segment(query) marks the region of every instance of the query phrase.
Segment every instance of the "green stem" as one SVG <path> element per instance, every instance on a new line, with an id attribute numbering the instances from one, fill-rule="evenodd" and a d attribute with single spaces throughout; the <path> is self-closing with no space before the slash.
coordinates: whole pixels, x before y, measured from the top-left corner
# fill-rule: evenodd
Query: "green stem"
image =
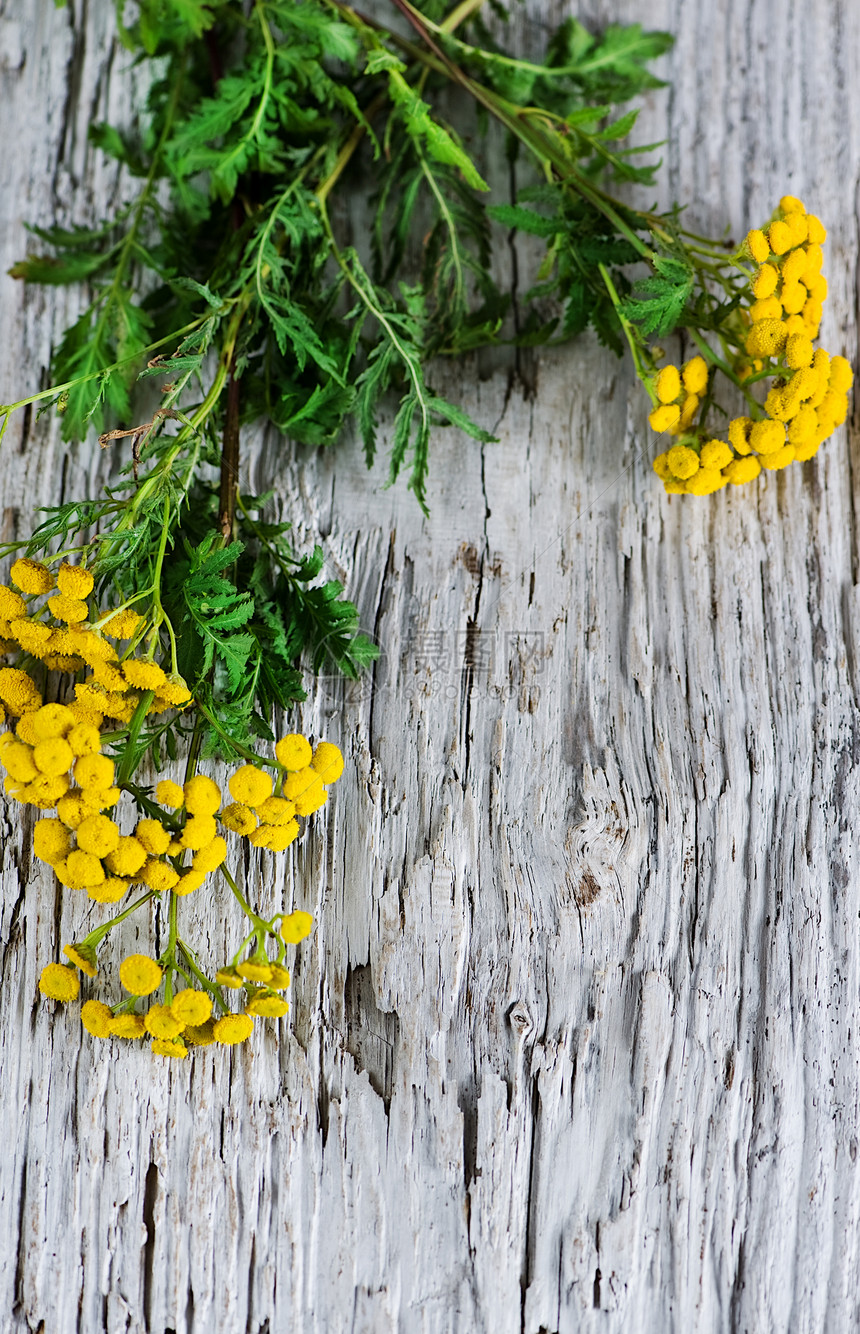
<path id="1" fill-rule="evenodd" d="M 122 788 L 128 781 L 135 769 L 135 759 L 134 750 L 149 707 L 154 697 L 154 691 L 149 690 L 142 693 L 129 724 L 127 741 L 116 774 L 116 786 Z"/>
<path id="2" fill-rule="evenodd" d="M 155 896 L 155 891 L 150 889 L 131 905 L 89 933 L 80 944 L 96 948 L 108 933 L 117 925 L 126 919 L 139 908 Z"/>
<path id="3" fill-rule="evenodd" d="M 191 972 L 198 981 L 212 997 L 223 1013 L 226 1013 L 228 1008 L 222 998 L 219 988 L 211 983 L 200 968 L 197 962 L 195 953 L 191 948 L 181 937 L 177 937 L 177 945 L 184 957 Z"/>

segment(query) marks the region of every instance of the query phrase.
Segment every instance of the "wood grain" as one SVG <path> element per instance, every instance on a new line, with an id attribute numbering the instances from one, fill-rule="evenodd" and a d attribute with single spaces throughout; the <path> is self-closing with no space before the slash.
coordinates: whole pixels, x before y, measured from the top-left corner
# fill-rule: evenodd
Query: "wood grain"
<path id="1" fill-rule="evenodd" d="M 856 1277 L 860 1255 L 860 912 L 856 842 L 860 808 L 857 434 L 843 427 L 813 462 L 705 500 L 666 498 L 651 472 L 645 402 L 628 367 L 586 339 L 531 360 L 519 379 L 482 361 L 440 371 L 438 383 L 500 437 L 484 449 L 449 430 L 437 433 L 426 523 L 403 486 L 385 490 L 383 467 L 368 476 L 350 443 L 319 455 L 260 432 L 244 442 L 251 485 L 272 484 L 303 539 L 324 534 L 331 559 L 385 650 L 371 681 L 354 688 L 326 682 L 302 722 L 344 745 L 349 763 L 332 808 L 294 856 L 249 865 L 248 884 L 266 905 L 309 908 L 318 926 L 297 953 L 290 1019 L 237 1052 L 206 1050 L 180 1066 L 81 1038 L 77 1013 L 37 1002 L 37 970 L 100 909 L 59 891 L 30 854 L 31 819 L 2 808 L 1 1118 L 8 1142 L 0 1158 L 0 1323 L 15 1334 L 349 1331 L 366 1334 L 856 1330 L 860 1324 Z M 860 10 L 843 0 L 594 1 L 578 11 L 587 21 L 638 20 L 677 34 L 664 66 L 670 89 L 649 95 L 641 138 L 667 140 L 658 204 L 686 200 L 696 228 L 738 234 L 766 217 L 782 192 L 797 192 L 829 226 L 824 344 L 856 358 Z M 137 78 L 113 40 L 112 7 L 71 0 L 68 6 L 0 6 L 0 255 L 3 270 L 26 249 L 25 220 L 89 221 L 128 187 L 85 143 L 88 120 L 129 113 Z M 33 506 L 83 494 L 102 481 L 110 461 L 90 446 L 64 450 L 51 420 L 17 417 L 0 455 L 4 535 L 27 532 Z M 3 279 L 0 396 L 33 390 L 79 295 L 27 289 Z M 183 903 L 188 935 L 219 962 L 240 928 L 223 902 L 202 891 Z M 535 1 L 513 40 L 531 51 L 562 9 Z"/>

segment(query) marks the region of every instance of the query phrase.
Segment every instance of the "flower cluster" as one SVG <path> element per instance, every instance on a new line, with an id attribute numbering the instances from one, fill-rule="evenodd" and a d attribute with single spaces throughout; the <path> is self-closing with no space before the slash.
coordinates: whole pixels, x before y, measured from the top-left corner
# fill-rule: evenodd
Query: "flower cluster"
<path id="1" fill-rule="evenodd" d="M 241 1043 L 251 1034 L 254 1018 L 278 1018 L 289 1010 L 281 994 L 291 977 L 283 962 L 286 945 L 299 943 L 310 931 L 313 919 L 301 910 L 265 920 L 247 902 L 225 864 L 229 845 L 217 828 L 245 837 L 253 846 L 275 852 L 285 850 L 300 833 L 299 819 L 306 819 L 326 802 L 328 787 L 343 773 L 343 755 L 334 744 L 320 741 L 314 750 L 306 737 L 295 733 L 284 737 L 275 746 L 274 777 L 257 764 L 242 764 L 228 780 L 231 802 L 223 806 L 220 786 L 204 774 L 193 775 L 182 785 L 167 779 L 158 782 L 153 795 L 133 793 L 145 812 L 130 833 L 122 835 L 119 822 L 102 813 L 119 799 L 112 760 L 101 754 L 99 732 L 89 724 L 77 723 L 65 705 L 44 705 L 20 721 L 16 733 L 0 737 L 0 760 L 8 770 L 7 792 L 25 795 L 42 744 L 21 741 L 21 728 L 37 737 L 50 730 L 53 743 L 67 748 L 76 787 L 67 786 L 56 798 L 57 818 L 42 818 L 35 827 L 35 855 L 52 865 L 62 885 L 84 890 L 95 902 L 118 902 L 135 883 L 146 891 L 140 899 L 79 941 L 63 947 L 70 964 L 51 963 L 41 972 L 40 989 L 45 996 L 61 1001 L 75 1000 L 80 990 L 76 969 L 93 978 L 97 976 L 97 949 L 109 930 L 147 902 L 169 892 L 169 940 L 159 960 L 134 954 L 120 964 L 120 982 L 130 996 L 112 1007 L 92 998 L 81 1008 L 84 1027 L 96 1037 L 150 1037 L 154 1054 L 185 1057 L 189 1045 Z M 252 925 L 232 960 L 207 978 L 193 950 L 178 934 L 178 900 L 196 889 L 219 869 Z M 246 991 L 241 1013 L 230 1012 L 222 989 Z M 164 985 L 164 998 L 139 1013 L 136 1000 L 156 992 Z M 266 950 L 271 937 L 277 942 L 274 958 Z M 174 994 L 177 977 L 185 984 Z"/>
<path id="2" fill-rule="evenodd" d="M 152 692 L 146 707 L 147 714 L 157 714 L 189 704 L 192 695 L 178 673 L 167 674 L 154 660 L 133 656 L 146 622 L 132 607 L 92 613 L 88 603 L 94 588 L 93 572 L 81 566 L 61 564 L 55 580 L 47 566 L 25 558 L 15 560 L 9 576 L 13 587 L 0 584 L 0 651 L 5 656 L 18 655 L 18 666 L 0 670 L 0 701 L 8 714 L 19 716 L 35 710 L 43 703 L 32 675 L 38 663 L 50 672 L 87 674 L 75 685 L 69 705 L 76 719 L 100 727 L 106 717 L 128 725 L 140 705 L 144 692 Z M 131 641 L 121 656 L 111 641 Z"/>
<path id="3" fill-rule="evenodd" d="M 845 419 L 853 373 L 847 360 L 812 345 L 818 335 L 828 283 L 822 274 L 824 227 L 794 196 L 784 196 L 768 228 L 749 232 L 740 256 L 759 265 L 748 282 L 751 301 L 745 309 L 733 310 L 721 331 L 724 358 L 711 354 L 713 361 L 746 396 L 750 414 L 733 418 L 728 425 L 728 441 L 712 437 L 703 424 L 714 393 L 706 357 L 697 354 L 680 369 L 670 365 L 663 367 L 650 386 L 656 404 L 648 419 L 653 430 L 677 436 L 677 442 L 656 458 L 653 465 L 667 492 L 707 495 L 731 483 L 738 486 L 756 479 L 762 469 L 776 471 L 795 461 L 806 461 Z M 763 404 L 753 396 L 752 387 L 760 382 L 770 383 Z"/>

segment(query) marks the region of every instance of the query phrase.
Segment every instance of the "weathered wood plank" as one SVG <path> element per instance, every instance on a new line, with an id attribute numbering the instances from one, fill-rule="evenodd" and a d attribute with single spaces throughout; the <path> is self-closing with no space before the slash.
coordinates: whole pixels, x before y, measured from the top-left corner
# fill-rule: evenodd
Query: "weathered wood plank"
<path id="1" fill-rule="evenodd" d="M 403 489 L 386 490 L 347 446 L 320 456 L 259 435 L 249 463 L 254 486 L 272 481 L 301 534 L 327 533 L 332 557 L 386 650 L 371 684 L 325 688 L 305 713 L 306 726 L 343 742 L 351 763 L 319 833 L 277 870 L 269 860 L 250 872 L 265 902 L 310 908 L 319 924 L 297 955 L 290 1021 L 245 1052 L 202 1052 L 180 1069 L 80 1039 L 77 1018 L 36 1002 L 37 967 L 97 909 L 57 890 L 28 853 L 31 825 L 6 808 L 2 828 L 2 1117 L 11 1137 L 0 1167 L 0 1308 L 11 1331 L 330 1331 L 851 1330 L 857 1328 L 860 925 L 854 831 L 859 820 L 857 443 L 844 428 L 812 463 L 702 502 L 667 500 L 650 474 L 644 401 L 627 367 L 585 339 L 538 361 L 534 396 L 467 365 L 450 391 L 501 437 L 487 448 L 439 433 L 426 523 Z M 668 139 L 661 205 L 688 199 L 696 226 L 742 232 L 790 188 L 815 206 L 829 228 L 824 342 L 855 357 L 860 11 L 839 1 L 720 0 L 714 6 L 598 0 L 580 15 L 668 26 L 678 37 L 665 68 L 672 90 L 650 97 L 641 135 Z M 129 104 L 128 59 L 111 45 L 111 11 L 76 2 L 60 13 L 42 5 L 0 15 L 0 244 L 4 269 L 22 252 L 24 219 L 87 219 L 122 186 L 84 143 L 87 120 Z M 13 424 L 0 457 L 5 533 L 25 531 L 31 506 L 97 486 L 108 463 L 91 449 L 65 451 L 47 419 Z M 34 384 L 75 296 L 27 291 L 3 281 L 2 395 Z M 228 910 L 200 892 L 183 911 L 217 960 L 238 928 Z"/>

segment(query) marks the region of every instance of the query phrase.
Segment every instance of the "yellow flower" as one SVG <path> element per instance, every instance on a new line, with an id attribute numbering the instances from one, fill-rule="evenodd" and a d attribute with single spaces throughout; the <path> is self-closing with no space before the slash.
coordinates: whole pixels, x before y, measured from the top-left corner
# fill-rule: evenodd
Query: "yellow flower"
<path id="1" fill-rule="evenodd" d="M 10 572 L 10 577 L 12 581 L 23 593 L 31 595 L 42 595 L 54 588 L 54 581 L 48 569 L 42 564 L 26 558 L 20 558 L 13 563 Z"/>
<path id="2" fill-rule="evenodd" d="M 39 772 L 35 764 L 32 751 L 30 747 L 21 742 L 15 742 L 5 747 L 2 756 L 2 763 L 9 775 L 21 783 L 28 783 L 37 777 Z"/>
<path id="3" fill-rule="evenodd" d="M 243 985 L 243 981 L 233 966 L 227 966 L 216 971 L 216 982 L 218 985 L 225 986 L 232 989 L 240 989 Z"/>
<path id="4" fill-rule="evenodd" d="M 774 221 L 768 231 L 768 241 L 773 254 L 782 255 L 792 247 L 792 231 L 785 221 Z"/>
<path id="5" fill-rule="evenodd" d="M 89 704 L 85 704 L 79 701 L 71 701 L 68 706 L 76 721 L 89 727 L 100 728 L 104 720 L 104 713 Z"/>
<path id="6" fill-rule="evenodd" d="M 9 667 L 0 669 L 0 701 L 5 705 L 7 712 L 17 716 L 37 711 L 42 705 L 42 698 L 31 678 L 21 670 Z"/>
<path id="7" fill-rule="evenodd" d="M 253 1030 L 253 1020 L 250 1016 L 243 1014 L 228 1014 L 219 1019 L 214 1025 L 213 1030 L 215 1039 L 219 1044 L 231 1045 L 243 1042 L 250 1036 Z"/>
<path id="8" fill-rule="evenodd" d="M 756 422 L 750 430 L 749 439 L 752 449 L 761 455 L 773 453 L 782 448 L 785 442 L 785 428 L 781 422 L 769 420 Z"/>
<path id="9" fill-rule="evenodd" d="M 703 356 L 697 355 L 687 362 L 684 367 L 682 373 L 683 384 L 688 393 L 699 395 L 703 394 L 707 387 L 708 381 L 708 366 Z"/>
<path id="10" fill-rule="evenodd" d="M 286 850 L 299 834 L 300 830 L 297 820 L 293 819 L 285 825 L 262 825 L 249 836 L 249 841 L 252 846 L 267 849 L 273 852 L 278 852 Z"/>
<path id="11" fill-rule="evenodd" d="M 105 878 L 101 862 L 97 856 L 79 848 L 69 853 L 65 861 L 65 871 L 66 877 L 63 883 L 74 889 L 85 889 L 100 884 Z"/>
<path id="12" fill-rule="evenodd" d="M 318 784 L 311 787 L 295 799 L 296 813 L 305 819 L 326 804 L 328 795 L 320 780 Z"/>
<path id="13" fill-rule="evenodd" d="M 731 462 L 733 455 L 731 448 L 723 441 L 715 439 L 709 441 L 702 447 L 700 457 L 702 468 L 711 469 L 721 469 Z"/>
<path id="14" fill-rule="evenodd" d="M 257 814 L 261 822 L 268 825 L 278 825 L 288 823 L 295 815 L 295 803 L 282 797 L 270 797 L 258 807 Z"/>
<path id="15" fill-rule="evenodd" d="M 221 790 L 212 779 L 202 775 L 197 775 L 186 783 L 183 790 L 185 808 L 191 816 L 214 816 L 221 806 Z"/>
<path id="16" fill-rule="evenodd" d="M 789 231 L 790 241 L 790 247 L 796 247 L 802 245 L 807 239 L 808 230 L 806 218 L 803 213 L 793 212 L 786 216 L 785 221 Z"/>
<path id="17" fill-rule="evenodd" d="M 174 888 L 178 884 L 180 877 L 179 873 L 172 867 L 168 863 L 156 860 L 149 860 L 137 877 L 141 882 L 157 892 L 162 893 Z"/>
<path id="18" fill-rule="evenodd" d="M 751 357 L 771 357 L 782 351 L 788 336 L 785 326 L 781 321 L 773 319 L 766 319 L 754 323 L 747 337 L 745 345 L 746 351 Z"/>
<path id="19" fill-rule="evenodd" d="M 660 404 L 672 404 L 681 392 L 681 378 L 678 369 L 673 365 L 668 365 L 659 372 L 655 384 L 655 391 Z"/>
<path id="20" fill-rule="evenodd" d="M 210 1019 L 201 1025 L 187 1025 L 183 1034 L 183 1038 L 186 1044 L 200 1047 L 211 1045 L 215 1042 L 214 1031 L 214 1021 Z"/>
<path id="21" fill-rule="evenodd" d="M 50 963 L 42 969 L 39 982 L 39 990 L 45 997 L 65 1003 L 76 999 L 80 990 L 80 983 L 75 969 L 59 963 Z"/>
<path id="22" fill-rule="evenodd" d="M 829 388 L 834 391 L 847 393 L 853 385 L 854 376 L 852 367 L 846 358 L 837 355 L 832 358 L 830 365 Z"/>
<path id="23" fill-rule="evenodd" d="M 805 213 L 805 209 L 803 203 L 796 196 L 786 195 L 780 199 L 779 204 L 780 209 L 786 214 L 796 212 L 801 213 Z"/>
<path id="24" fill-rule="evenodd" d="M 795 461 L 807 461 L 813 457 L 817 452 L 822 441 L 816 437 L 802 443 L 795 445 Z"/>
<path id="25" fill-rule="evenodd" d="M 682 445 L 676 445 L 669 450 L 667 457 L 669 466 L 673 475 L 681 479 L 687 479 L 695 473 L 699 466 L 699 457 L 693 449 Z"/>
<path id="26" fill-rule="evenodd" d="M 115 1016 L 110 1022 L 110 1036 L 132 1039 L 145 1036 L 146 1031 L 143 1017 L 137 1014 L 128 1013 Z"/>
<path id="27" fill-rule="evenodd" d="M 673 476 L 668 463 L 668 455 L 664 452 L 657 456 L 653 462 L 653 469 L 661 480 L 667 480 Z"/>
<path id="28" fill-rule="evenodd" d="M 104 1039 L 110 1035 L 113 1016 L 110 1008 L 102 1002 L 95 1000 L 89 1000 L 81 1007 L 81 1021 L 85 1030 L 93 1036 Z"/>
<path id="29" fill-rule="evenodd" d="M 148 956 L 135 954 L 124 959 L 119 968 L 120 982 L 125 989 L 135 995 L 142 996 L 150 994 L 157 989 L 162 980 L 163 972 L 157 962 Z"/>
<path id="30" fill-rule="evenodd" d="M 173 892 L 178 896 L 185 896 L 197 890 L 203 883 L 206 877 L 206 872 L 193 869 L 184 873 L 173 887 Z"/>
<path id="31" fill-rule="evenodd" d="M 252 765 L 246 764 L 238 769 L 229 780 L 229 790 L 235 802 L 244 804 L 251 807 L 255 807 L 261 804 L 272 794 L 272 780 L 271 776 Z"/>
<path id="32" fill-rule="evenodd" d="M 311 766 L 319 775 L 323 783 L 328 785 L 337 781 L 343 772 L 344 764 L 343 756 L 339 748 L 332 743 L 323 741 L 317 745 L 312 759 Z"/>
<path id="33" fill-rule="evenodd" d="M 180 1034 L 184 1026 L 183 1022 L 176 1017 L 169 1006 L 159 1004 L 151 1006 L 144 1019 L 144 1024 L 147 1032 L 156 1037 L 169 1039 L 174 1038 Z"/>
<path id="34" fill-rule="evenodd" d="M 146 851 L 140 842 L 133 836 L 125 836 L 119 838 L 117 849 L 105 858 L 105 863 L 108 869 L 116 875 L 122 877 L 134 877 L 145 863 L 147 858 Z"/>
<path id="35" fill-rule="evenodd" d="M 62 595 L 74 599 L 86 599 L 91 594 L 94 584 L 94 579 L 92 573 L 83 567 L 62 563 L 57 576 L 57 585 Z"/>
<path id="36" fill-rule="evenodd" d="M 159 687 L 159 700 L 165 707 L 178 707 L 187 703 L 192 699 L 192 694 L 183 680 L 177 677 L 168 677 Z"/>
<path id="37" fill-rule="evenodd" d="M 157 690 L 165 683 L 166 677 L 161 667 L 152 662 L 131 659 L 123 662 L 122 667 L 125 678 L 132 687 L 142 690 Z"/>
<path id="38" fill-rule="evenodd" d="M 125 610 L 114 612 L 102 627 L 104 633 L 113 638 L 122 639 L 130 638 L 143 622 L 143 618 L 131 608 L 126 608 Z"/>
<path id="39" fill-rule="evenodd" d="M 295 770 L 307 767 L 311 763 L 312 753 L 310 743 L 302 734 L 288 734 L 278 741 L 275 746 L 275 755 L 280 765 L 287 770 Z"/>
<path id="40" fill-rule="evenodd" d="M 783 285 L 791 284 L 802 279 L 807 263 L 806 252 L 802 249 L 795 249 L 788 254 L 779 269 L 782 279 Z"/>
<path id="41" fill-rule="evenodd" d="M 150 1047 L 153 1054 L 169 1057 L 178 1058 L 185 1058 L 187 1055 L 187 1049 L 183 1043 L 177 1040 L 164 1039 L 160 1038 L 152 1040 Z"/>
<path id="42" fill-rule="evenodd" d="M 33 750 L 33 760 L 40 772 L 50 777 L 56 777 L 69 771 L 74 762 L 74 755 L 68 743 L 58 736 L 53 739 L 39 742 Z"/>
<path id="43" fill-rule="evenodd" d="M 281 1017 L 289 1011 L 289 1003 L 284 999 L 278 996 L 262 995 L 252 998 L 246 1007 L 246 1014 L 262 1017 Z"/>
<path id="44" fill-rule="evenodd" d="M 75 627 L 65 632 L 57 632 L 59 641 L 67 646 L 59 650 L 77 653 L 86 662 L 91 666 L 104 662 L 115 662 L 119 659 L 114 648 L 90 628 Z"/>
<path id="45" fill-rule="evenodd" d="M 17 738 L 28 746 L 33 747 L 38 744 L 40 739 L 33 727 L 33 712 L 29 712 L 20 717 L 15 729 Z"/>
<path id="46" fill-rule="evenodd" d="M 128 690 L 128 686 L 119 668 L 114 664 L 106 662 L 100 662 L 94 665 L 92 679 L 99 685 L 109 692 L 124 695 Z"/>
<path id="47" fill-rule="evenodd" d="M 727 480 L 720 470 L 702 467 L 687 482 L 687 493 L 695 495 L 706 495 L 711 494 L 725 486 Z"/>
<path id="48" fill-rule="evenodd" d="M 176 783 L 169 780 L 161 780 L 156 786 L 156 798 L 160 804 L 170 809 L 178 809 L 183 805 L 184 799 L 183 789 Z"/>
<path id="49" fill-rule="evenodd" d="M 257 982 L 268 982 L 271 976 L 271 968 L 268 962 L 264 963 L 259 962 L 252 959 L 236 965 L 236 971 L 239 976 L 246 980 Z"/>
<path id="50" fill-rule="evenodd" d="M 63 952 L 70 961 L 74 965 L 89 977 L 93 978 L 97 976 L 97 969 L 94 949 L 72 944 L 63 947 Z"/>
<path id="51" fill-rule="evenodd" d="M 282 990 L 289 986 L 290 982 L 290 974 L 288 970 L 280 965 L 273 963 L 271 965 L 271 976 L 267 985 L 273 989 Z"/>
<path id="52" fill-rule="evenodd" d="M 735 485 L 741 485 L 753 480 L 759 475 L 761 468 L 759 459 L 751 455 L 747 457 L 736 459 L 724 469 L 724 474 L 729 482 Z"/>
<path id="53" fill-rule="evenodd" d="M 811 339 L 801 334 L 795 334 L 788 338 L 785 355 L 787 365 L 794 369 L 798 369 L 810 366 L 813 359 L 814 351 Z"/>
<path id="54" fill-rule="evenodd" d="M 652 430 L 659 433 L 663 433 L 670 430 L 677 425 L 680 419 L 680 408 L 676 405 L 661 405 L 652 411 L 648 417 L 649 424 Z"/>
<path id="55" fill-rule="evenodd" d="M 87 754 L 77 759 L 74 770 L 75 779 L 82 789 L 104 789 L 110 787 L 114 780 L 115 767 L 113 760 L 106 756 L 99 754 Z"/>
<path id="56" fill-rule="evenodd" d="M 77 829 L 90 812 L 83 800 L 83 795 L 78 789 L 74 789 L 57 802 L 57 813 L 61 822 L 69 828 Z"/>
<path id="57" fill-rule="evenodd" d="M 754 229 L 748 232 L 746 239 L 747 247 L 751 256 L 757 263 L 762 264 L 768 258 L 770 251 L 767 239 L 762 231 L 757 229 Z"/>
<path id="58" fill-rule="evenodd" d="M 68 829 L 60 820 L 46 818 L 38 821 L 34 827 L 33 848 L 35 856 L 46 863 L 55 864 L 67 857 L 71 848 L 71 840 Z"/>
<path id="59" fill-rule="evenodd" d="M 111 877 L 104 880 L 100 885 L 90 887 L 86 890 L 88 897 L 95 902 L 106 903 L 115 903 L 120 901 L 128 890 L 130 881 L 115 877 Z"/>
<path id="60" fill-rule="evenodd" d="M 794 417 L 789 426 L 788 435 L 789 443 L 796 447 L 802 445 L 816 436 L 819 424 L 816 410 L 809 405 L 804 405 Z"/>
<path id="61" fill-rule="evenodd" d="M 785 311 L 788 315 L 798 314 L 803 310 L 807 299 L 807 293 L 805 287 L 799 282 L 784 283 L 781 295 L 782 304 Z"/>
<path id="62" fill-rule="evenodd" d="M 787 466 L 795 459 L 795 449 L 790 445 L 787 444 L 778 450 L 769 453 L 761 454 L 760 459 L 763 468 L 770 470 L 778 470 Z"/>
<path id="63" fill-rule="evenodd" d="M 821 246 L 826 239 L 827 234 L 826 230 L 818 218 L 814 215 L 808 214 L 806 219 L 807 223 L 807 238 L 809 243 Z"/>
<path id="64" fill-rule="evenodd" d="M 158 856 L 165 854 L 171 841 L 171 834 L 159 821 L 152 819 L 143 819 L 138 822 L 135 831 L 135 836 L 148 853 Z"/>
<path id="65" fill-rule="evenodd" d="M 700 405 L 701 400 L 697 394 L 693 393 L 687 395 L 681 406 L 681 414 L 677 428 L 677 431 L 682 432 L 686 430 L 691 426 Z"/>
<path id="66" fill-rule="evenodd" d="M 234 803 L 224 808 L 219 817 L 223 826 L 230 831 L 245 835 L 251 833 L 257 826 L 257 819 L 253 812 L 246 806 L 239 803 Z M 264 806 L 269 804 L 265 801 Z"/>
<path id="67" fill-rule="evenodd" d="M 227 843 L 221 836 L 216 836 L 212 841 L 196 852 L 192 860 L 192 870 L 208 873 L 218 868 L 226 858 L 227 852 Z"/>
<path id="68" fill-rule="evenodd" d="M 113 786 L 106 789 L 87 789 L 82 794 L 82 802 L 93 811 L 102 811 L 114 807 L 120 798 L 121 793 L 119 788 Z"/>
<path id="69" fill-rule="evenodd" d="M 86 621 L 88 614 L 87 603 L 58 593 L 48 600 L 47 606 L 52 616 L 61 621 L 71 625 Z"/>
<path id="70" fill-rule="evenodd" d="M 753 303 L 748 311 L 753 322 L 760 322 L 765 319 L 781 319 L 783 308 L 779 298 L 772 296 Z"/>
<path id="71" fill-rule="evenodd" d="M 217 835 L 217 826 L 213 816 L 193 816 L 186 821 L 179 840 L 184 848 L 194 851 L 198 851 L 210 843 Z"/>
<path id="72" fill-rule="evenodd" d="M 177 993 L 173 1000 L 170 1009 L 175 1018 L 184 1024 L 189 1024 L 196 1027 L 205 1023 L 211 1016 L 213 1005 L 211 997 L 205 992 L 189 988 Z"/>
<path id="73" fill-rule="evenodd" d="M 26 616 L 26 604 L 23 598 L 6 585 L 0 584 L 0 617 L 9 621 Z"/>
<path id="74" fill-rule="evenodd" d="M 11 633 L 23 649 L 34 656 L 46 659 L 50 656 L 50 643 L 53 631 L 47 626 L 41 623 L 17 618 L 10 623 L 10 629 Z"/>
<path id="75" fill-rule="evenodd" d="M 764 264 L 757 272 L 751 281 L 750 286 L 754 296 L 760 300 L 768 298 L 775 293 L 779 278 L 779 271 L 774 265 Z"/>
<path id="76" fill-rule="evenodd" d="M 67 739 L 75 724 L 74 717 L 66 706 L 56 703 L 44 705 L 32 715 L 31 723 L 34 731 L 41 741 L 63 738 Z"/>
<path id="77" fill-rule="evenodd" d="M 313 924 L 313 918 L 309 913 L 299 910 L 295 910 L 290 914 L 284 917 L 280 927 L 280 934 L 283 940 L 289 944 L 298 943 L 310 934 Z"/>

